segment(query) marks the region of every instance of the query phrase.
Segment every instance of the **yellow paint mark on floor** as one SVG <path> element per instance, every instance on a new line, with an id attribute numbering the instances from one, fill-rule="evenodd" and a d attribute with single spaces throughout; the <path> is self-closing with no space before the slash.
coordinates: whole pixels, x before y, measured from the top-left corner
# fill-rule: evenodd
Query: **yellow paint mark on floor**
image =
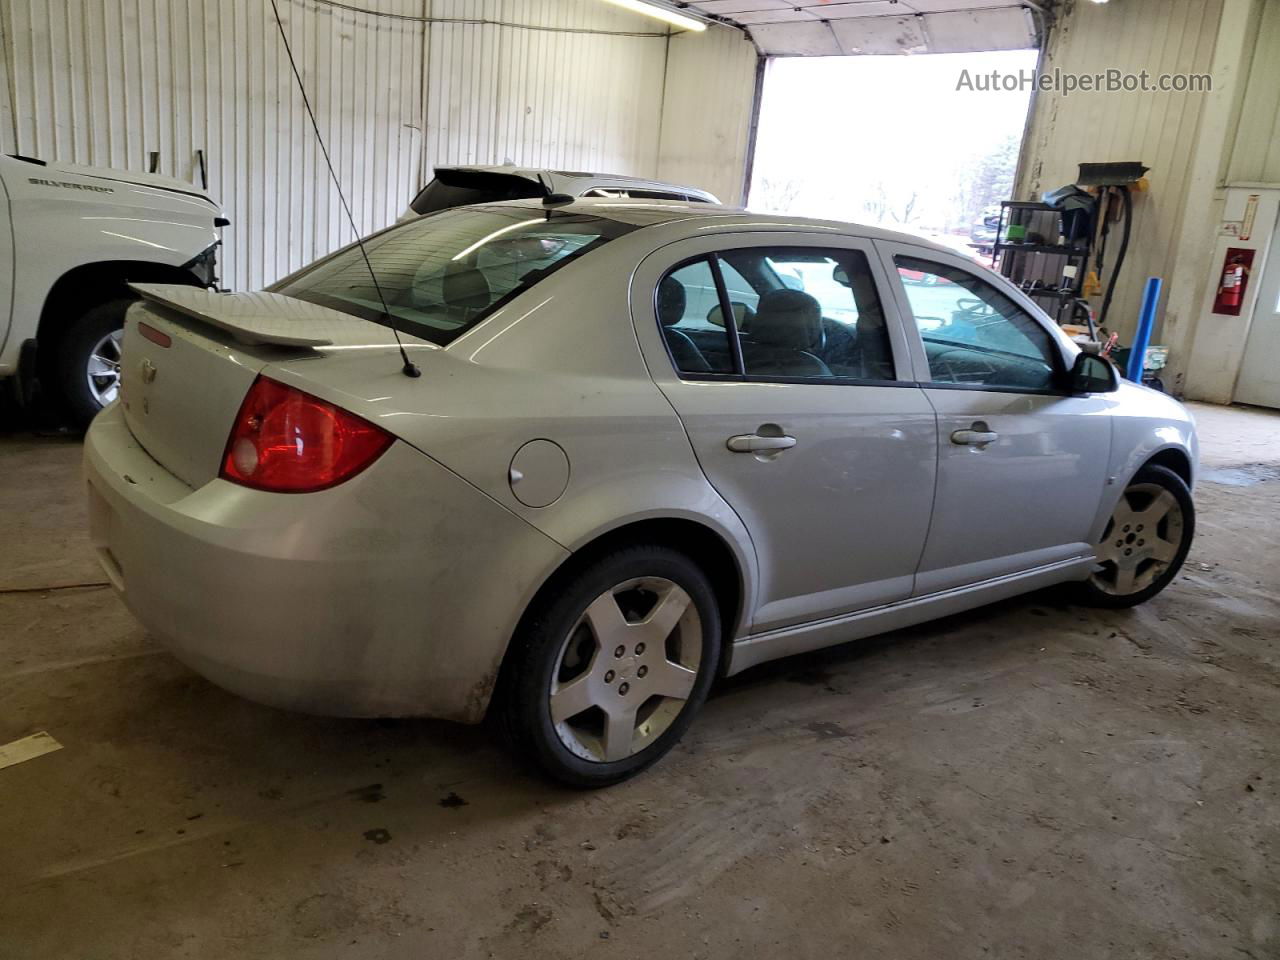
<path id="1" fill-rule="evenodd" d="M 0 746 L 0 769 L 17 764 L 60 749 L 62 745 L 47 732 L 42 731 Z"/>

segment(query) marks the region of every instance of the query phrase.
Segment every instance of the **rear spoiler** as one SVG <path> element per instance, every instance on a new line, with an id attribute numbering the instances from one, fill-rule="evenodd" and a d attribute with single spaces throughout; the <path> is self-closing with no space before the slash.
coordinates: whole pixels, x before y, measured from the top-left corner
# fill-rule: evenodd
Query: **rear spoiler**
<path id="1" fill-rule="evenodd" d="M 335 341 L 325 330 L 339 324 L 346 326 L 359 320 L 321 306 L 270 292 L 222 293 L 186 285 L 137 283 L 128 285 L 145 299 L 228 332 L 238 341 L 247 345 L 265 344 L 301 347 L 331 346 Z"/>

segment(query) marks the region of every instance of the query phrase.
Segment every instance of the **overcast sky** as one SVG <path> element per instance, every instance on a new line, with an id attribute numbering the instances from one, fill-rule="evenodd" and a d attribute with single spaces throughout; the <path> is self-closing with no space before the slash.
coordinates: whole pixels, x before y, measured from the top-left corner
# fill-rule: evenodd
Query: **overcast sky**
<path id="1" fill-rule="evenodd" d="M 956 90 L 964 68 L 973 76 L 996 69 L 1011 74 L 1035 69 L 1036 55 L 1033 50 L 975 54 L 777 58 L 770 61 L 764 86 L 750 206 L 765 211 L 779 199 L 777 184 L 795 180 L 799 191 L 787 200 L 788 212 L 839 219 L 867 220 L 862 205 L 867 193 L 882 184 L 889 196 L 908 197 L 914 191 L 933 220 L 949 202 L 959 173 L 1010 135 L 1021 137 L 1030 93 Z M 774 189 L 761 188 L 767 179 Z"/>

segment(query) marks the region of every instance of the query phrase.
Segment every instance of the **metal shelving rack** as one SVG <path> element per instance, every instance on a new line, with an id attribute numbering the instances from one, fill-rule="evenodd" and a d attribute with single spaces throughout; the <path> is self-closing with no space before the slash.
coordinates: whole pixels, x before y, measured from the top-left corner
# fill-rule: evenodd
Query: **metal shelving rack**
<path id="1" fill-rule="evenodd" d="M 1041 202 L 1027 201 L 1002 201 L 1000 218 L 992 255 L 992 267 L 1016 284 L 1060 324 L 1076 322 L 1077 306 L 1091 253 L 1089 241 L 1066 244 L 1056 242 L 1063 235 L 1061 211 Z M 1054 242 L 1030 242 L 1024 239 L 1008 239 L 1009 227 L 1021 227 L 1024 237 L 1038 236 Z M 1075 268 L 1073 277 L 1066 276 L 1068 266 Z M 1092 328 L 1092 322 L 1087 320 L 1084 325 Z"/>

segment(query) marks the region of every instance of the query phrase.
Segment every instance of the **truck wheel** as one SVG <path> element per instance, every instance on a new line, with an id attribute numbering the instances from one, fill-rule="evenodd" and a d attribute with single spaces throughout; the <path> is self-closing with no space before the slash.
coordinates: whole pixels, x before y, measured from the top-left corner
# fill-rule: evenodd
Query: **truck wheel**
<path id="1" fill-rule="evenodd" d="M 67 328 L 57 343 L 53 360 L 54 385 L 66 412 L 78 428 L 85 429 L 98 411 L 115 399 L 119 392 L 121 349 L 125 312 L 136 301 L 132 298 L 117 298 L 96 305 L 88 309 Z"/>

